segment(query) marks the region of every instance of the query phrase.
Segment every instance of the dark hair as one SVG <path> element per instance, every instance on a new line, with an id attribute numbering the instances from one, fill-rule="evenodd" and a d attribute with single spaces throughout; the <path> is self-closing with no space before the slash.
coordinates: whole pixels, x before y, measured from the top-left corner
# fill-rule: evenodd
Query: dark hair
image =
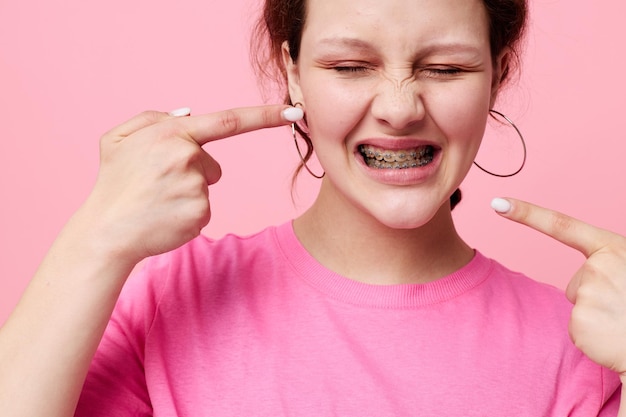
<path id="1" fill-rule="evenodd" d="M 306 0 L 265 0 L 262 14 L 253 31 L 251 53 L 253 64 L 259 76 L 275 82 L 284 88 L 284 102 L 292 105 L 286 86 L 287 74 L 282 58 L 282 45 L 284 41 L 288 42 L 291 59 L 296 62 L 299 56 L 301 39 L 306 17 Z M 521 45 L 526 26 L 528 11 L 527 0 L 483 0 L 488 17 L 491 55 L 494 61 L 507 47 L 510 51 L 509 58 L 501 76 L 501 84 L 507 81 L 514 70 L 518 69 Z M 306 142 L 307 150 L 303 158 L 305 162 L 309 160 L 313 151 L 312 143 L 308 135 L 296 124 L 296 129 Z M 456 190 L 449 200 L 453 209 L 461 199 L 460 190 Z M 296 176 L 302 168 L 302 163 L 296 171 Z"/>

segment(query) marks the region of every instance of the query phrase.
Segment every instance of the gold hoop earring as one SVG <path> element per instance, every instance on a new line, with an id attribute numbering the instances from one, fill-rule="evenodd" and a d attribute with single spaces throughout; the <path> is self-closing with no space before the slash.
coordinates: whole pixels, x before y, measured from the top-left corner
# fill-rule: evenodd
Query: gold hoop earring
<path id="1" fill-rule="evenodd" d="M 525 165 L 527 157 L 527 150 L 525 141 L 523 136 L 521 132 L 514 122 L 505 115 L 495 110 L 490 110 L 489 113 L 494 119 L 498 119 L 493 115 L 496 114 L 503 118 L 510 125 L 514 128 L 521 141 L 523 149 L 523 159 L 521 165 L 517 170 L 512 173 L 508 174 L 500 174 L 494 173 L 484 168 L 475 161 L 473 162 L 478 168 L 484 172 L 493 176 L 502 178 L 511 177 L 521 172 Z"/>
<path id="2" fill-rule="evenodd" d="M 312 172 L 310 168 L 308 166 L 302 154 L 297 141 L 295 123 L 292 123 L 291 127 L 295 145 L 299 156 L 303 165 L 303 166 L 309 173 L 309 174 L 318 179 L 322 179 L 325 175 L 325 171 L 322 175 L 318 175 Z M 300 103 L 295 103 L 298 104 Z"/>

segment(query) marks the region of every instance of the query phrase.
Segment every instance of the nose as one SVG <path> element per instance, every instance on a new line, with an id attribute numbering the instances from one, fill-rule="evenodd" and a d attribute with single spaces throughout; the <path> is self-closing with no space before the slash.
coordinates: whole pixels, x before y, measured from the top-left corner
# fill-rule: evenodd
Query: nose
<path id="1" fill-rule="evenodd" d="M 376 91 L 376 95 L 372 101 L 371 110 L 372 114 L 379 122 L 395 131 L 404 131 L 421 121 L 425 115 L 425 107 L 416 81 L 412 79 L 404 80 L 398 80 L 386 78 L 381 80 Z"/>

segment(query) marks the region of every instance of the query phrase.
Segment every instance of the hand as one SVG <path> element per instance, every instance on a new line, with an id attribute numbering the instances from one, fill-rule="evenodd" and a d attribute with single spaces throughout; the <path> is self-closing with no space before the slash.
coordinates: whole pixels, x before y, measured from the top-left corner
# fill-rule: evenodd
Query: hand
<path id="1" fill-rule="evenodd" d="M 186 117 L 176 117 L 162 112 L 145 112 L 106 133 L 101 140 L 101 165 L 96 184 L 82 211 L 87 217 L 94 239 L 101 239 L 105 251 L 128 261 L 137 262 L 145 257 L 169 251 L 196 237 L 210 219 L 210 207 L 208 197 L 208 186 L 219 180 L 221 173 L 218 163 L 200 147 L 209 142 L 254 130 L 288 124 L 294 118 L 292 113 L 301 111 L 292 108 L 286 113 L 282 112 L 289 107 L 282 105 L 273 105 L 229 110 L 212 114 Z M 295 118 L 302 117 L 296 113 Z"/>
<path id="2" fill-rule="evenodd" d="M 560 213 L 556 212 L 514 199 L 496 199 L 492 205 L 502 216 L 535 229 L 581 252 L 587 259 L 571 280 L 566 291 L 567 297 L 574 305 L 569 326 L 569 332 L 574 344 L 594 362 L 620 373 L 621 378 L 626 376 L 626 237 L 590 225 Z"/>

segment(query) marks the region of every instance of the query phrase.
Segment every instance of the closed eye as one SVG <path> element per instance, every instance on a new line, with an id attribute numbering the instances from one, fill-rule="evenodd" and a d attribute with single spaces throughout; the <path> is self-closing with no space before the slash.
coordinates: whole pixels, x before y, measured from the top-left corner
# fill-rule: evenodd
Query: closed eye
<path id="1" fill-rule="evenodd" d="M 334 66 L 333 69 L 334 70 L 338 72 L 343 73 L 349 72 L 354 73 L 366 72 L 369 68 L 364 66 Z"/>
<path id="2" fill-rule="evenodd" d="M 428 67 L 420 69 L 426 76 L 440 78 L 452 77 L 460 74 L 464 71 L 455 67 Z"/>

